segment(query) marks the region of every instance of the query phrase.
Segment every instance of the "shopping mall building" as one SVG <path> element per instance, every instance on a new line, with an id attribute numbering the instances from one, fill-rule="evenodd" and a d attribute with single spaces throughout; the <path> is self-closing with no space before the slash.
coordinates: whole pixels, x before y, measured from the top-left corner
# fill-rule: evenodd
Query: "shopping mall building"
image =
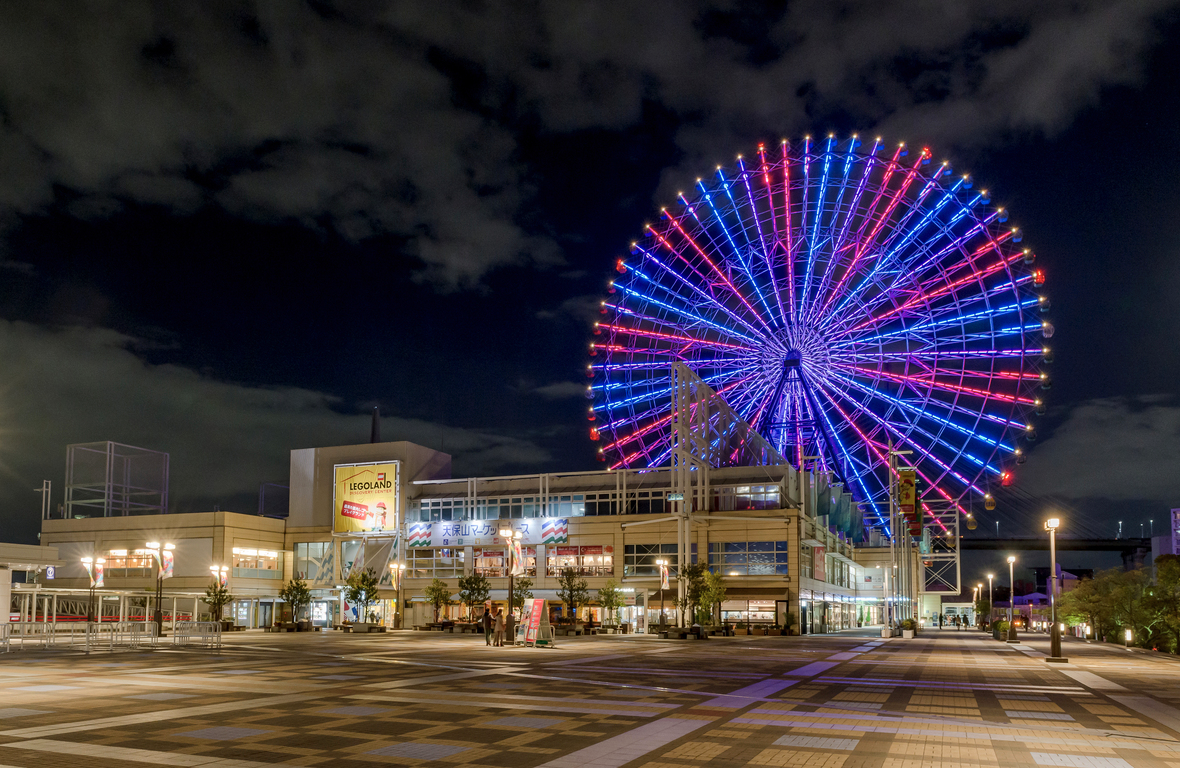
<path id="1" fill-rule="evenodd" d="M 558 573 L 572 566 L 587 580 L 591 597 L 612 578 L 626 597 L 622 617 L 636 632 L 674 612 L 679 541 L 687 562 L 703 562 L 726 576 L 728 597 L 721 607 L 727 622 L 780 623 L 793 612 L 803 632 L 816 633 L 882 622 L 883 565 L 889 563 L 889 550 L 864 523 L 842 488 L 824 476 L 780 465 L 711 469 L 698 511 L 684 518 L 669 470 L 616 470 L 452 479 L 450 456 L 406 441 L 294 450 L 290 454 L 290 506 L 286 518 L 232 513 L 144 514 L 124 508 L 66 507 L 63 514 L 45 516 L 40 543 L 56 549 L 58 566 L 17 589 L 38 616 L 77 614 L 77 599 L 90 585 L 83 558 L 105 559 L 104 584 L 98 589 L 106 616 L 149 616 L 156 583 L 155 562 L 147 544 L 172 544 L 172 576 L 164 581 L 162 606 L 166 616 L 183 618 L 208 612 L 200 597 L 221 568 L 235 600 L 226 614 L 245 627 L 265 626 L 282 617 L 281 585 L 298 575 L 313 591 L 312 618 L 323 627 L 356 618 L 343 596 L 342 584 L 353 569 L 370 568 L 380 576 L 382 599 L 375 608 L 381 623 L 395 624 L 399 595 L 407 608 L 403 626 L 422 625 L 434 619 L 423 590 L 437 577 L 450 585 L 457 603 L 445 609 L 446 616 L 459 619 L 467 609 L 457 604 L 458 578 L 476 572 L 489 578 L 493 603 L 507 604 L 509 554 L 500 530 L 520 531 L 524 571 L 534 597 L 550 600 L 556 618 L 564 608 L 558 599 Z M 670 589 L 661 591 L 657 559 L 672 562 Z M 602 620 L 593 598 L 579 618 Z"/>

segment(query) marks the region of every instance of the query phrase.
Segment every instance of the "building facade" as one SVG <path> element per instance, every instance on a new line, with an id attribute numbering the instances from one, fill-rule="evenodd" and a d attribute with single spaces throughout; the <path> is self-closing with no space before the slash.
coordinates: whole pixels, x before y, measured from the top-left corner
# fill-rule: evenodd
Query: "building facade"
<path id="1" fill-rule="evenodd" d="M 436 618 L 425 589 L 437 579 L 450 587 L 453 604 L 442 609 L 445 618 L 461 619 L 473 611 L 457 603 L 460 577 L 479 573 L 490 581 L 492 604 L 507 606 L 509 550 L 500 530 L 519 531 L 524 573 L 534 597 L 550 600 L 553 619 L 563 618 L 557 577 L 570 567 L 587 582 L 591 598 L 577 619 L 606 620 L 593 596 L 612 579 L 626 602 L 619 618 L 637 632 L 665 618 L 677 622 L 678 563 L 700 563 L 725 577 L 727 589 L 720 616 L 728 623 L 784 624 L 792 613 L 797 631 L 819 633 L 882 623 L 889 553 L 875 537 L 857 547 L 846 534 L 849 503 L 841 488 L 824 477 L 784 465 L 709 469 L 701 508 L 690 512 L 673 491 L 673 478 L 668 470 L 619 470 L 453 479 L 448 455 L 404 441 L 296 450 L 291 452 L 290 509 L 286 520 L 222 512 L 44 520 L 41 543 L 55 547 L 62 562 L 53 584 L 39 587 L 76 594 L 90 586 L 82 557 L 105 559 L 104 592 L 106 615 L 147 616 L 157 577 L 148 542 L 173 544 L 174 575 L 164 583 L 164 613 L 181 618 L 208 613 L 200 599 L 215 570 L 225 567 L 229 586 L 236 599 L 226 613 L 242 626 L 264 626 L 284 617 L 279 588 L 293 577 L 305 579 L 312 591 L 311 619 L 323 627 L 361 618 L 343 597 L 346 578 L 358 569 L 371 569 L 380 581 L 380 599 L 371 610 L 380 624 L 422 625 Z M 375 475 L 388 494 L 374 503 L 344 499 L 351 487 L 341 479 Z M 658 559 L 670 562 L 669 587 L 661 591 Z"/>

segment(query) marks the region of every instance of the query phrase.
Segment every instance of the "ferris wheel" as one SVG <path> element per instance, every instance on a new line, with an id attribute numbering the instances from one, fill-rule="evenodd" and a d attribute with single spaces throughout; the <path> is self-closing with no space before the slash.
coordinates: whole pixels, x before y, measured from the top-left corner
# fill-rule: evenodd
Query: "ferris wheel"
<path id="1" fill-rule="evenodd" d="M 1040 290 L 1045 278 L 1004 209 L 991 206 L 988 194 L 945 163 L 933 163 L 929 149 L 829 137 L 759 147 L 754 155 L 702 179 L 633 244 L 630 257 L 619 259 L 591 348 L 591 435 L 611 467 L 662 466 L 669 462 L 671 366 L 683 362 L 793 464 L 829 472 L 863 503 L 871 524 L 887 517 L 889 450 L 904 450 L 929 493 L 961 507 L 974 498 L 994 506 L 989 489 L 1009 483 L 1035 433 L 1031 416 L 1044 411 L 1043 391 L 1049 389 L 1049 301 Z"/>

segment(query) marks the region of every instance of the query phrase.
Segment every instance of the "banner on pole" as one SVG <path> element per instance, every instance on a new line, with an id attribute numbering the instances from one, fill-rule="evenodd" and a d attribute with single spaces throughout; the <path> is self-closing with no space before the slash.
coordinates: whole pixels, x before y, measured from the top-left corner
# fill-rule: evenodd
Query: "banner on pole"
<path id="1" fill-rule="evenodd" d="M 162 553 L 162 561 L 160 575 L 161 580 L 173 577 L 174 563 L 174 553 L 170 550 L 164 550 Z"/>
<path id="2" fill-rule="evenodd" d="M 667 566 L 664 565 L 660 565 L 660 590 L 667 590 L 669 587 L 669 575 Z"/>
<path id="3" fill-rule="evenodd" d="M 912 469 L 901 469 L 898 474 L 897 499 L 899 512 L 904 515 L 909 516 L 914 514 L 916 507 L 916 472 Z"/>

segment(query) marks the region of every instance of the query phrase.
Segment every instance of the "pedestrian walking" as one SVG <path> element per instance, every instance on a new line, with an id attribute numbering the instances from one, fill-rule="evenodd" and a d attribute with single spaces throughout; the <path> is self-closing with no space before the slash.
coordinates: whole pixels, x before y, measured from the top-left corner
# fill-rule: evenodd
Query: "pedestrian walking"
<path id="1" fill-rule="evenodd" d="M 493 618 L 490 608 L 486 608 L 482 617 L 482 625 L 485 638 L 485 643 L 488 647 L 492 645 L 493 633 Z"/>
<path id="2" fill-rule="evenodd" d="M 505 623 L 506 625 L 503 609 L 499 609 L 495 618 L 495 630 L 494 645 L 497 647 L 502 647 L 504 643 Z"/>

